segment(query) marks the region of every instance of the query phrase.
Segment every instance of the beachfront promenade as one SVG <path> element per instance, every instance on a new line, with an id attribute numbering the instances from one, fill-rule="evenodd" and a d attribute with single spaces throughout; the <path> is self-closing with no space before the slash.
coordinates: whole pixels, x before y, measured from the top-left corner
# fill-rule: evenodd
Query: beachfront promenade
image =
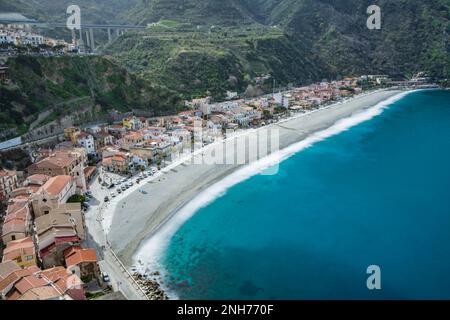
<path id="1" fill-rule="evenodd" d="M 91 207 L 86 213 L 86 225 L 91 239 L 89 242 L 90 246 L 97 247 L 97 251 L 102 259 L 99 264 L 102 273 L 107 274 L 110 278 L 110 284 L 114 291 L 119 291 L 129 300 L 148 300 L 148 297 L 113 250 L 109 245 L 107 239 L 107 234 L 103 228 L 103 214 L 108 208 L 108 204 L 104 202 L 104 197 L 110 194 L 109 190 L 102 187 L 97 176 L 91 186 L 94 197 L 90 201 Z"/>

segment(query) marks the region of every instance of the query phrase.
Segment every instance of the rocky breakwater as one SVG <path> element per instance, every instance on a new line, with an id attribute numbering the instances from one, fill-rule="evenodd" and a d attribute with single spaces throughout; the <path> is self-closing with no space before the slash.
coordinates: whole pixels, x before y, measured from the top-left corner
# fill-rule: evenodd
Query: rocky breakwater
<path id="1" fill-rule="evenodd" d="M 145 276 L 137 272 L 136 271 L 133 275 L 133 276 L 136 281 L 143 290 L 150 300 L 168 300 L 168 297 L 157 281 L 155 277 L 160 275 L 158 274 L 160 273 L 156 272 L 147 276 Z"/>

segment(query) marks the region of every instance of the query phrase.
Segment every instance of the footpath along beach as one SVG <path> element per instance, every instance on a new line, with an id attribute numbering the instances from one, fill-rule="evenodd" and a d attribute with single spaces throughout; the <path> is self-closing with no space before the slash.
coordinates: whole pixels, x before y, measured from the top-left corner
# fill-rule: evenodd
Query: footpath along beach
<path id="1" fill-rule="evenodd" d="M 144 244 L 179 210 L 196 196 L 245 165 L 216 165 L 186 163 L 187 159 L 172 164 L 165 168 L 155 176 L 134 187 L 126 196 L 111 203 L 103 214 L 103 228 L 106 232 L 108 241 L 113 249 L 127 266 L 133 265 L 133 259 L 140 246 Z M 406 92 L 398 90 L 384 90 L 358 96 L 349 100 L 293 117 L 265 127 L 267 129 L 274 128 L 279 130 L 279 149 L 281 150 L 301 141 L 315 133 L 330 127 L 338 121 L 363 111 L 392 98 L 395 99 Z M 244 135 L 256 130 L 260 129 L 245 131 Z M 201 157 L 201 152 L 197 152 L 196 157 Z M 144 190 L 146 194 L 139 191 Z"/>

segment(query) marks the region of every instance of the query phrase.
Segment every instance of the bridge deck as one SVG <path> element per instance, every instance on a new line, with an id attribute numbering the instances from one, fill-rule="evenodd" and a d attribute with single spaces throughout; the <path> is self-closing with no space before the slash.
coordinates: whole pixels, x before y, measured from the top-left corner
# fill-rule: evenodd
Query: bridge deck
<path id="1" fill-rule="evenodd" d="M 35 21 L 29 20 L 31 21 L 15 20 L 0 20 L 0 24 L 23 24 L 36 26 L 49 27 L 63 28 L 67 28 L 67 23 L 51 23 Z M 81 24 L 81 29 L 115 29 L 142 30 L 147 28 L 145 26 L 131 25 L 121 25 L 115 24 L 109 25 L 85 24 Z"/>

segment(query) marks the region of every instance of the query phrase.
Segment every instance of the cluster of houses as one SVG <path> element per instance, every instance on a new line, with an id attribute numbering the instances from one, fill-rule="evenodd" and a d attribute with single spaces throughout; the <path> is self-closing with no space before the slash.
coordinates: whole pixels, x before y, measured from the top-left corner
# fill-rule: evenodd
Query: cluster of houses
<path id="1" fill-rule="evenodd" d="M 20 30 L 0 29 L 0 44 L 9 44 L 17 46 L 24 45 L 38 46 L 47 43 L 42 35 L 37 34 Z"/>
<path id="2" fill-rule="evenodd" d="M 84 216 L 80 202 L 70 200 L 77 195 L 84 195 L 87 189 L 86 176 L 86 153 L 84 148 L 69 148 L 61 147 L 47 153 L 43 152 L 38 160 L 28 168 L 28 176 L 20 182 L 15 171 L 0 170 L 0 183 L 1 195 L 7 206 L 1 229 L 1 239 L 4 247 L 0 265 L 0 299 L 11 300 L 85 300 L 85 283 L 92 281 L 100 281 L 96 250 L 82 247 L 86 236 Z"/>
<path id="3" fill-rule="evenodd" d="M 10 45 L 18 47 L 21 46 L 27 46 L 38 47 L 44 45 L 51 47 L 61 47 L 65 51 L 72 51 L 76 47 L 62 39 L 56 39 L 44 36 L 40 34 L 27 30 L 10 26 L 3 26 L 2 28 L 0 24 L 0 45 Z"/>
<path id="4" fill-rule="evenodd" d="M 117 123 L 112 124 L 95 126 L 83 129 L 76 127 L 65 128 L 64 133 L 67 144 L 83 148 L 88 157 L 95 160 L 92 166 L 101 163 L 102 167 L 107 171 L 123 174 L 131 174 L 137 171 L 144 171 L 149 166 L 161 166 L 173 160 L 175 156 L 192 150 L 192 141 L 198 142 L 197 129 L 201 127 L 201 143 L 205 145 L 213 142 L 226 131 L 263 125 L 281 113 L 290 110 L 300 111 L 315 108 L 328 102 L 342 99 L 348 96 L 362 92 L 359 82 L 360 78 L 346 78 L 339 81 L 317 83 L 312 85 L 256 98 L 235 100 L 218 103 L 212 103 L 209 97 L 186 102 L 187 110 L 171 117 L 149 118 L 129 116 Z M 87 167 L 88 172 L 95 173 L 95 167 Z M 90 175 L 86 178 L 89 182 Z"/>
<path id="5" fill-rule="evenodd" d="M 257 126 L 266 123 L 268 119 L 277 118 L 277 114 L 283 113 L 288 110 L 297 111 L 301 111 L 316 108 L 331 101 L 338 101 L 349 96 L 362 92 L 361 82 L 361 78 L 352 77 L 337 81 L 317 83 L 307 86 L 263 96 L 252 99 L 241 99 L 228 101 L 220 103 L 211 104 L 209 98 L 198 99 L 186 102 L 186 106 L 192 108 L 198 108 L 202 115 L 212 122 L 212 126 L 223 127 L 230 129 L 241 127 Z M 379 80 L 379 76 L 374 76 L 375 81 Z"/>

